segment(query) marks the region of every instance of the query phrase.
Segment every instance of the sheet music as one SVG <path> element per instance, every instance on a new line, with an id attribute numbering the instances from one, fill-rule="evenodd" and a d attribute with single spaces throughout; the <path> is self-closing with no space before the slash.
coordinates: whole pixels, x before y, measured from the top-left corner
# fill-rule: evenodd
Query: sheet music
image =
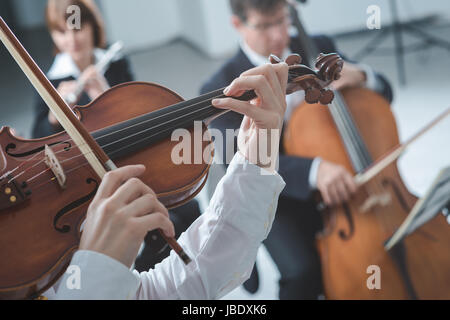
<path id="1" fill-rule="evenodd" d="M 411 212 L 400 227 L 388 241 L 385 246 L 385 250 L 390 250 L 395 244 L 406 236 L 410 234 L 439 214 L 440 214 L 443 208 L 450 204 L 450 166 L 441 171 L 424 197 L 418 200 Z"/>

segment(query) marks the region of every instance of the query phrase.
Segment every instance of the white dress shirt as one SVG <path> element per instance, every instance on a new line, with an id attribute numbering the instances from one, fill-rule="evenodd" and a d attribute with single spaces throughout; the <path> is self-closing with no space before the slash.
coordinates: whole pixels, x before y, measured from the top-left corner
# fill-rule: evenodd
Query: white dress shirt
<path id="1" fill-rule="evenodd" d="M 250 275 L 255 262 L 258 249 L 270 231 L 276 210 L 279 195 L 286 184 L 277 173 L 269 174 L 257 166 L 249 163 L 238 151 L 233 159 L 225 175 L 218 185 L 207 209 L 178 240 L 185 251 L 193 261 L 186 266 L 174 251 L 162 262 L 147 272 L 132 271 L 118 261 L 102 254 L 90 251 L 76 251 L 70 265 L 79 268 L 81 276 L 78 289 L 68 284 L 71 274 L 65 274 L 56 286 L 57 294 L 52 296 L 51 292 L 46 295 L 54 299 L 219 299 L 243 283 Z"/>
<path id="2" fill-rule="evenodd" d="M 287 107 L 284 120 L 287 124 L 293 112 L 304 100 L 305 96 L 303 91 L 298 91 L 294 93 L 286 96 Z M 256 67 L 269 63 L 269 58 L 259 54 L 249 47 L 247 43 L 241 40 L 240 44 L 241 48 L 251 63 Z M 376 76 L 373 70 L 370 66 L 362 64 L 358 64 L 359 68 L 366 74 L 366 80 L 365 87 L 372 90 L 377 91 L 379 88 L 379 84 Z M 312 190 L 317 188 L 317 176 L 320 163 L 322 159 L 318 157 L 313 160 L 309 174 L 309 185 Z M 284 60 L 292 53 L 290 49 L 286 48 L 283 53 L 281 59 Z"/>
<path id="3" fill-rule="evenodd" d="M 47 77 L 51 80 L 61 79 L 69 77 L 72 77 L 76 79 L 81 75 L 81 73 L 78 67 L 71 57 L 68 53 L 60 53 L 55 56 L 54 61 L 47 74 Z M 94 52 L 94 65 L 101 61 L 106 54 L 106 50 L 98 48 L 95 48 L 93 54 Z"/>

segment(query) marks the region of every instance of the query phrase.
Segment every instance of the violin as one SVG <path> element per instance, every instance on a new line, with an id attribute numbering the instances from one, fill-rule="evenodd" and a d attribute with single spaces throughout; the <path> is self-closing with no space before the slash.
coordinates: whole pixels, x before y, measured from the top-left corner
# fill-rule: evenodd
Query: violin
<path id="1" fill-rule="evenodd" d="M 352 199 L 340 206 L 331 208 L 318 205 L 323 216 L 324 228 L 317 236 L 317 244 L 321 261 L 325 295 L 327 299 L 450 299 L 450 227 L 441 213 L 388 251 L 384 245 L 403 222 L 417 201 L 416 197 L 408 191 L 398 171 L 396 160 L 406 147 L 440 120 L 450 114 L 449 110 L 408 142 L 400 145 L 396 123 L 388 102 L 376 93 L 364 88 L 350 88 L 334 93 L 336 99 L 326 108 L 304 103 L 297 107 L 289 121 L 284 137 L 286 154 L 311 158 L 320 157 L 325 160 L 339 164 L 355 174 L 355 180 L 360 189 Z M 309 63 L 316 63 L 312 59 L 317 51 L 301 24 L 295 7 L 291 6 L 292 16 L 299 33 L 299 37 Z M 367 284 L 374 265 L 381 271 L 381 287 L 371 290 Z"/>
<path id="2" fill-rule="evenodd" d="M 176 165 L 171 158 L 171 154 L 178 141 L 171 141 L 171 135 L 174 130 L 184 128 L 193 134 L 196 121 L 202 124 L 202 137 L 206 136 L 208 121 L 227 112 L 213 107 L 212 99 L 225 97 L 223 89 L 186 101 L 173 91 L 156 84 L 141 82 L 130 82 L 113 87 L 86 106 L 69 107 L 34 62 L 3 20 L 0 17 L 0 38 L 39 93 L 63 126 L 66 131 L 52 136 L 36 140 L 27 140 L 16 137 L 5 127 L 0 130 L 0 244 L 0 298 L 7 299 L 34 298 L 52 286 L 65 271 L 79 244 L 82 226 L 89 205 L 95 194 L 105 173 L 117 167 L 133 164 L 145 164 L 147 169 L 141 179 L 153 189 L 162 203 L 169 208 L 181 205 L 197 195 L 206 182 L 213 154 L 208 141 L 201 141 L 202 151 L 209 150 L 211 155 L 197 165 L 193 158 L 191 164 Z M 319 90 L 319 100 L 328 100 L 330 96 L 326 87 L 341 75 L 342 60 L 335 54 L 320 57 L 323 67 L 318 71 L 300 64 L 299 56 L 292 56 L 285 61 L 289 66 L 287 94 L 300 90 Z M 187 264 L 188 258 L 174 239 L 166 239 Z M 237 98 L 244 101 L 251 101 L 257 97 L 254 91 L 249 91 Z M 273 57 L 272 63 L 280 62 Z"/>

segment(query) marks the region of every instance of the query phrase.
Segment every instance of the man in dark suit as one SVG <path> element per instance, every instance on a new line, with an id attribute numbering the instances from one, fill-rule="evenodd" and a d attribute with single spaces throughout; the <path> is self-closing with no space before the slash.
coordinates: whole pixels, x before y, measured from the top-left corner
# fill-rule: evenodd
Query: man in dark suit
<path id="1" fill-rule="evenodd" d="M 264 243 L 281 273 L 279 299 L 316 299 L 323 293 L 320 261 L 315 244 L 315 234 L 322 228 L 322 222 L 312 197 L 313 191 L 318 190 L 326 204 L 331 206 L 346 202 L 357 189 L 351 174 L 341 166 L 318 158 L 311 159 L 288 156 L 280 149 L 279 172 L 286 182 L 286 187 L 280 197 L 275 220 L 270 234 Z M 201 92 L 205 93 L 227 86 L 244 71 L 267 62 L 270 54 L 274 54 L 283 59 L 292 53 L 302 54 L 302 49 L 298 39 L 289 37 L 289 13 L 286 0 L 229 0 L 233 13 L 232 24 L 241 36 L 241 41 L 239 51 L 203 85 Z M 392 97 L 392 91 L 387 81 L 381 76 L 373 72 L 370 67 L 346 62 L 343 69 L 341 79 L 333 84 L 334 89 L 363 86 L 378 92 L 390 101 Z M 225 129 L 238 129 L 243 117 L 235 113 L 229 113 L 211 122 L 211 127 L 221 130 L 225 139 Z M 324 53 L 336 52 L 336 48 L 332 40 L 325 36 L 313 36 L 312 40 L 320 51 Z M 299 105 L 304 98 L 300 92 L 287 97 L 287 121 L 294 107 Z M 248 291 L 255 292 L 258 287 L 258 276 L 255 268 L 251 277 L 244 285 Z M 236 151 L 236 141 L 223 141 L 223 147 L 234 143 L 234 151 Z M 226 164 L 226 158 L 225 151 L 222 155 Z"/>

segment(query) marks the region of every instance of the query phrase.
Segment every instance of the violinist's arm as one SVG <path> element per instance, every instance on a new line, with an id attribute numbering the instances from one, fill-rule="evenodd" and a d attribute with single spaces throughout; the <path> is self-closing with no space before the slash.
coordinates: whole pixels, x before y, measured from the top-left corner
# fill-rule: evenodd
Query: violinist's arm
<path id="1" fill-rule="evenodd" d="M 180 238 L 179 242 L 193 260 L 187 267 L 174 252 L 153 270 L 139 274 L 137 271 L 131 272 L 129 268 L 131 257 L 137 254 L 136 247 L 144 241 L 131 232 L 120 241 L 104 241 L 105 230 L 116 215 L 102 215 L 97 218 L 95 209 L 90 215 L 91 219 L 86 222 L 85 231 L 82 236 L 83 250 L 76 253 L 71 264 L 81 267 L 81 289 L 70 290 L 66 284 L 69 279 L 68 274 L 60 282 L 57 298 L 66 299 L 125 299 L 129 298 L 148 299 L 213 299 L 221 297 L 244 282 L 249 276 L 255 261 L 258 248 L 270 231 L 277 205 L 277 199 L 284 186 L 283 180 L 274 170 L 278 152 L 271 153 L 269 165 L 252 156 L 252 148 L 258 146 L 256 138 L 266 132 L 269 143 L 278 143 L 285 110 L 285 93 L 287 78 L 287 67 L 284 63 L 276 66 L 265 66 L 249 71 L 231 85 L 226 93 L 231 96 L 238 96 L 241 91 L 254 89 L 259 98 L 252 104 L 229 98 L 213 102 L 216 107 L 230 109 L 245 114 L 239 139 L 247 141 L 233 160 L 225 176 L 219 184 L 207 210 Z M 101 189 L 111 189 L 108 184 L 102 183 Z M 109 209 L 113 212 L 118 210 L 110 204 Z M 126 242 L 131 250 L 124 250 Z M 86 242 L 87 233 L 91 235 Z"/>

